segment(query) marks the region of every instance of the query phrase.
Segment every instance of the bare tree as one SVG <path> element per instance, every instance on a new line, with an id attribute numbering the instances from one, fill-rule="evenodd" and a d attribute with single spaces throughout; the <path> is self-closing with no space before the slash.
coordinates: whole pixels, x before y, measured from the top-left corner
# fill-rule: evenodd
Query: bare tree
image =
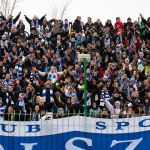
<path id="1" fill-rule="evenodd" d="M 9 17 L 8 16 L 13 14 L 14 10 L 16 9 L 16 5 L 19 4 L 17 3 L 22 1 L 20 0 L 0 0 L 0 10 L 3 14 L 5 17 Z"/>
<path id="2" fill-rule="evenodd" d="M 68 10 L 69 12 L 69 7 L 71 3 L 71 0 L 67 1 L 62 5 L 61 13 L 60 11 L 61 15 L 60 13 L 60 19 L 62 20 L 65 15 L 67 12 Z"/>
<path id="3" fill-rule="evenodd" d="M 62 20 L 67 13 L 71 10 L 70 5 L 71 7 L 72 0 L 51 0 L 49 4 L 51 5 L 49 5 L 50 9 L 50 15 L 51 17 L 56 19 L 57 18 Z"/>
<path id="4" fill-rule="evenodd" d="M 53 18 L 57 18 L 58 11 L 57 4 L 55 0 L 49 2 L 50 6 L 50 16 Z"/>

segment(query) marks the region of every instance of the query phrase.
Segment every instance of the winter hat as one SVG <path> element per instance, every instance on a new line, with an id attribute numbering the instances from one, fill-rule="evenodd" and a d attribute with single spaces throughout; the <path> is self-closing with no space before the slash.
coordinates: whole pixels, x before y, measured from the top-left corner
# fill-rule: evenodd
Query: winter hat
<path id="1" fill-rule="evenodd" d="M 57 112 L 64 111 L 64 109 L 62 108 L 58 108 Z"/>

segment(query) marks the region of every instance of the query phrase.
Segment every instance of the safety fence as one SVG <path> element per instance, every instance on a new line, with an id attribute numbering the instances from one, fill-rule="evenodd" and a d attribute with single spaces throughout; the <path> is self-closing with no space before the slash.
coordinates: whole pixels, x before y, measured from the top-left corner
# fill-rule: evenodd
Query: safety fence
<path id="1" fill-rule="evenodd" d="M 150 115 L 144 116 L 139 116 L 135 117 L 131 116 L 127 118 L 112 118 L 109 115 L 107 118 L 103 118 L 91 117 L 89 114 L 86 118 L 83 113 L 82 115 L 76 114 L 70 114 L 62 116 L 57 114 L 48 113 L 48 114 L 42 117 L 37 121 L 16 121 L 4 120 L 1 117 L 0 124 L 0 150 L 144 150 L 149 150 L 150 128 Z"/>
<path id="2" fill-rule="evenodd" d="M 81 112 L 83 111 L 73 111 L 73 113 L 68 112 L 64 112 L 64 111 L 62 108 L 58 113 L 50 112 L 48 112 L 44 111 L 43 113 L 41 112 L 21 113 L 23 112 L 17 113 L 16 112 L 10 113 L 1 113 L 0 116 L 0 120 L 11 121 L 36 121 L 45 120 L 56 119 L 68 117 L 75 116 L 85 116 L 85 113 Z M 126 113 L 114 114 L 110 114 L 106 113 L 109 112 L 106 110 L 101 113 L 97 112 L 91 112 L 87 113 L 86 112 L 86 117 L 97 118 L 101 118 L 114 119 L 125 118 L 129 118 L 145 116 L 149 116 L 150 114 L 149 112 L 143 113 Z"/>

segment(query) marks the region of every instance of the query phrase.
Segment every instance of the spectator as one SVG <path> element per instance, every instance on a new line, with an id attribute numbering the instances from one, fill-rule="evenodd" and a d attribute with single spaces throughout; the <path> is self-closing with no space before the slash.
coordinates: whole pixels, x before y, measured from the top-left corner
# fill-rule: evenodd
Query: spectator
<path id="1" fill-rule="evenodd" d="M 145 98 L 144 105 L 143 104 L 143 109 L 145 114 L 149 114 L 150 110 L 150 105 L 149 98 Z"/>
<path id="2" fill-rule="evenodd" d="M 59 108 L 57 112 L 57 118 L 61 118 L 65 117 L 65 113 L 63 108 Z"/>
<path id="3" fill-rule="evenodd" d="M 96 102 L 93 102 L 92 107 L 89 111 L 90 115 L 90 116 L 95 117 L 99 117 L 100 115 L 100 108 L 98 107 Z"/>
<path id="4" fill-rule="evenodd" d="M 82 32 L 83 26 L 82 25 L 81 18 L 82 17 L 78 16 L 77 17 L 73 24 L 73 29 L 75 33 L 77 33 Z"/>
<path id="5" fill-rule="evenodd" d="M 10 74 L 6 74 L 5 77 L 6 78 L 2 80 L 2 90 L 6 91 L 6 90 L 8 86 L 9 85 L 13 85 L 13 79 L 10 78 Z"/>
<path id="6" fill-rule="evenodd" d="M 54 103 L 54 100 L 53 89 L 51 85 L 52 84 L 50 80 L 49 80 L 45 83 L 45 87 L 42 91 L 42 97 L 46 102 L 46 107 L 48 108 L 45 108 L 49 111 L 50 111 Z"/>
<path id="7" fill-rule="evenodd" d="M 24 93 L 20 93 L 18 99 L 17 103 L 16 101 L 17 105 L 16 103 L 18 110 L 22 113 L 26 113 L 25 103 L 24 100 L 25 96 Z"/>
<path id="8" fill-rule="evenodd" d="M 4 103 L 7 107 L 12 104 L 13 105 L 17 104 L 16 103 L 15 96 L 14 95 L 13 88 L 10 84 L 9 86 L 8 84 L 7 89 L 4 96 L 5 97 L 4 102 Z"/>
<path id="9" fill-rule="evenodd" d="M 93 25 L 92 19 L 93 18 L 89 17 L 88 16 L 87 21 L 84 26 L 84 30 L 89 30 Z"/>
<path id="10" fill-rule="evenodd" d="M 22 20 L 19 20 L 19 22 L 17 26 L 17 28 L 18 32 L 19 32 L 23 31 L 24 33 L 25 29 L 25 26 Z"/>
<path id="11" fill-rule="evenodd" d="M 32 121 L 39 121 L 40 119 L 40 108 L 38 104 L 36 104 L 35 107 L 35 111 L 33 112 Z"/>
<path id="12" fill-rule="evenodd" d="M 9 105 L 5 112 L 4 113 L 4 120 L 11 121 L 15 121 L 16 117 L 15 114 L 14 105 Z"/>
<path id="13" fill-rule="evenodd" d="M 111 118 L 119 118 L 119 116 L 121 113 L 122 112 L 121 105 L 120 101 L 116 101 L 114 105 L 115 106 L 111 105 L 111 103 L 107 100 L 105 98 L 104 102 L 107 108 L 110 112 L 111 116 Z"/>
<path id="14" fill-rule="evenodd" d="M 103 26 L 103 25 L 99 18 L 98 18 L 94 24 L 96 30 L 101 30 Z"/>
<path id="15" fill-rule="evenodd" d="M 14 25 L 15 25 L 19 18 L 20 18 L 21 12 L 19 12 L 17 16 L 13 19 L 13 17 L 14 16 L 10 15 L 7 20 L 7 24 L 10 28 Z"/>
<path id="16" fill-rule="evenodd" d="M 120 33 L 118 32 L 123 32 L 124 30 L 124 26 L 122 22 L 121 21 L 120 17 L 118 17 L 116 18 L 116 22 L 114 26 L 114 27 L 116 31 L 115 30 L 115 35 L 118 35 Z"/>
<path id="17" fill-rule="evenodd" d="M 110 118 L 109 112 L 108 112 L 107 108 L 103 107 L 101 114 L 101 117 L 104 118 Z"/>
<path id="18" fill-rule="evenodd" d="M 30 26 L 30 30 L 32 27 L 36 27 L 34 28 L 38 29 L 40 24 L 41 24 L 44 19 L 46 15 L 45 15 L 40 19 L 38 19 L 36 15 L 34 15 L 32 20 L 30 19 L 25 15 L 24 14 L 25 18 L 29 24 Z"/>
<path id="19" fill-rule="evenodd" d="M 129 118 L 133 117 L 134 113 L 133 109 L 131 108 L 132 107 L 128 108 L 127 114 L 127 118 Z"/>
<path id="20" fill-rule="evenodd" d="M 83 112 L 84 107 L 80 104 L 77 97 L 75 96 L 74 95 L 71 99 L 71 104 L 69 108 L 69 113 L 72 114 L 72 115 L 77 113 L 82 114 Z"/>

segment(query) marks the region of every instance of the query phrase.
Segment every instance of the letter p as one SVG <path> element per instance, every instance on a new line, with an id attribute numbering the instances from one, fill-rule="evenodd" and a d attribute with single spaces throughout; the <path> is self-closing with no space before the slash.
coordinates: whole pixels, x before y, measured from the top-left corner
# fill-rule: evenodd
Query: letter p
<path id="1" fill-rule="evenodd" d="M 116 122 L 117 126 L 118 127 L 114 130 L 123 130 L 123 128 L 121 127 L 129 126 L 129 122 Z"/>

